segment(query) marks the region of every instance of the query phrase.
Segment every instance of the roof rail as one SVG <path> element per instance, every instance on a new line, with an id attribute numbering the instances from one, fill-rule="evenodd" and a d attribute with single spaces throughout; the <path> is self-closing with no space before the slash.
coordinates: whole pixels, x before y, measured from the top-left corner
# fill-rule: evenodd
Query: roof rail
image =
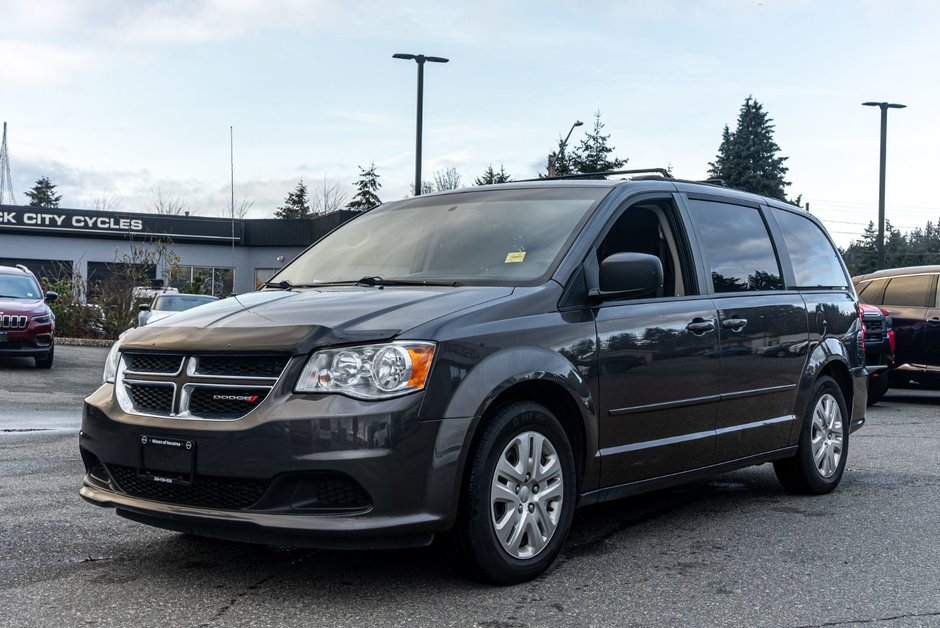
<path id="1" fill-rule="evenodd" d="M 644 168 L 640 169 L 605 171 L 546 177 L 542 177 L 533 179 L 521 180 L 521 182 L 555 180 L 585 179 L 614 175 L 649 174 L 657 174 L 667 179 L 674 179 L 669 170 L 665 168 Z"/>
<path id="2" fill-rule="evenodd" d="M 33 274 L 30 270 L 29 268 L 22 264 L 16 264 L 15 266 L 16 268 L 21 270 L 32 275 Z"/>
<path id="3" fill-rule="evenodd" d="M 703 180 L 696 181 L 694 182 L 699 183 L 713 185 L 718 186 L 726 188 L 731 188 L 724 179 L 718 178 L 709 178 Z"/>

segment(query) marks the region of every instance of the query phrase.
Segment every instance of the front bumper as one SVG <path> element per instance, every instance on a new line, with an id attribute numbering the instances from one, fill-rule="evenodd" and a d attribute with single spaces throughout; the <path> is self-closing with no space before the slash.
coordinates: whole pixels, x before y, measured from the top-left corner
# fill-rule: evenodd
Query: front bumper
<path id="1" fill-rule="evenodd" d="M 399 547 L 429 544 L 435 533 L 449 529 L 455 518 L 466 439 L 473 419 L 417 420 L 421 394 L 371 404 L 335 395 L 292 395 L 285 399 L 269 399 L 249 415 L 236 421 L 181 420 L 124 414 L 113 400 L 112 385 L 104 385 L 86 400 L 80 442 L 86 472 L 80 496 L 96 505 L 115 508 L 124 517 L 168 529 L 233 540 L 336 548 Z M 140 437 L 192 440 L 195 452 L 192 472 L 178 485 L 168 486 L 144 468 Z"/>
<path id="2" fill-rule="evenodd" d="M 32 357 L 42 357 L 48 354 L 53 345 L 53 337 L 50 325 L 45 324 L 21 330 L 0 329 L 0 355 L 7 356 Z"/>

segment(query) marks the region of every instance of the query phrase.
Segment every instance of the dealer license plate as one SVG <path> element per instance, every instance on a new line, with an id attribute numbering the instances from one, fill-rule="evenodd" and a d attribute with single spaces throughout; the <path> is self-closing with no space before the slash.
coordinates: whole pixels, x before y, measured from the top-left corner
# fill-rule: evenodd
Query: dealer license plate
<path id="1" fill-rule="evenodd" d="M 191 440 L 159 436 L 141 435 L 140 440 L 140 452 L 138 470 L 138 475 L 158 483 L 191 485 L 194 471 L 196 444 Z"/>

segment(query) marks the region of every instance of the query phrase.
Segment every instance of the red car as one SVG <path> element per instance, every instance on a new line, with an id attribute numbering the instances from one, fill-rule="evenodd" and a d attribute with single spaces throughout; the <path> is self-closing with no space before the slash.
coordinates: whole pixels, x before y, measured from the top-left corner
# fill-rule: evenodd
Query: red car
<path id="1" fill-rule="evenodd" d="M 0 356 L 22 356 L 33 357 L 38 368 L 51 368 L 54 357 L 54 335 L 55 317 L 46 302 L 53 302 L 58 296 L 52 291 L 44 295 L 37 279 L 25 266 L 17 265 L 16 267 L 0 266 Z"/>

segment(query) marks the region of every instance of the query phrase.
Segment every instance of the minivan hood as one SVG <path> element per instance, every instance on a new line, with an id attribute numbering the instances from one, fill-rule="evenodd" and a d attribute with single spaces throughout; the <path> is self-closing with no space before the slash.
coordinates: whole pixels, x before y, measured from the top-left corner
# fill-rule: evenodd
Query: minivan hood
<path id="1" fill-rule="evenodd" d="M 213 352 L 218 351 L 268 351 L 304 354 L 322 346 L 389 339 L 418 325 L 472 306 L 509 296 L 514 290 L 510 287 L 345 287 L 255 292 L 196 307 L 129 332 L 121 343 L 124 350 L 176 350 Z"/>

